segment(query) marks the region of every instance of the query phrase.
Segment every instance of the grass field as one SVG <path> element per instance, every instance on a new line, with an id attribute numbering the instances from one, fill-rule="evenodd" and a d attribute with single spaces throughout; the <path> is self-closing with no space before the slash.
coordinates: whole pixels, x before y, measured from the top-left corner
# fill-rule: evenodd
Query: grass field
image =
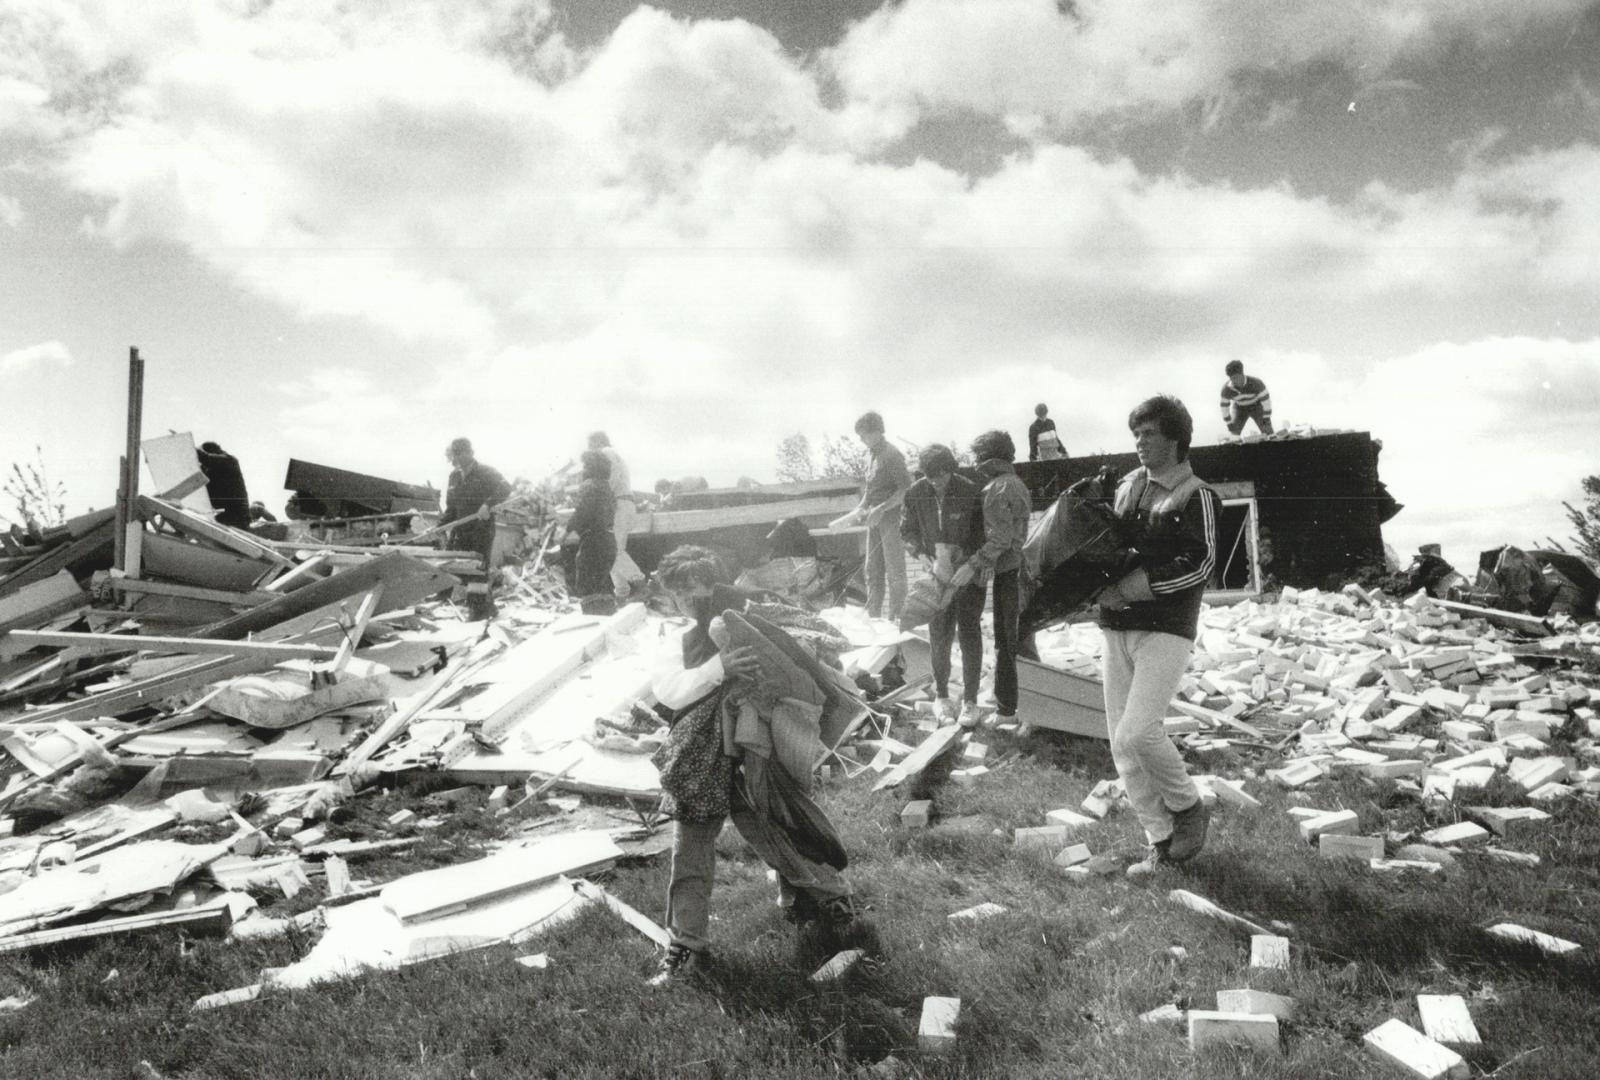
<path id="1" fill-rule="evenodd" d="M 1600 816 L 1593 805 L 1569 799 L 1543 831 L 1516 845 L 1543 857 L 1534 870 L 1464 855 L 1449 874 L 1382 877 L 1360 864 L 1322 861 L 1298 836 L 1283 795 L 1256 781 L 1249 786 L 1267 805 L 1257 812 L 1218 809 L 1211 846 L 1193 865 L 1134 883 L 1118 876 L 1073 884 L 1044 855 L 1014 851 L 1009 830 L 1043 823 L 1046 810 L 1076 806 L 1096 780 L 1115 775 L 1103 744 L 1035 735 L 1021 742 L 986 733 L 994 757 L 1023 754 L 970 786 L 938 785 L 936 827 L 909 833 L 897 821 L 902 798 L 869 792 L 873 773 L 827 784 L 823 798 L 852 851 L 852 874 L 882 942 L 877 961 L 842 985 L 822 989 L 807 980 L 835 943 L 799 935 L 780 918 L 765 870 L 731 830 L 725 831 L 713 926 L 718 963 L 707 981 L 662 992 L 642 989 L 656 956 L 646 939 L 598 909 L 515 952 L 549 952 L 547 970 L 524 970 L 503 947 L 199 1014 L 190 1005 L 204 993 L 247 984 L 306 950 L 308 940 L 237 943 L 146 937 L 0 963 L 0 994 L 29 993 L 33 1003 L 0 1019 L 0 1078 L 271 1078 L 723 1077 L 748 1079 L 891 1075 L 938 1077 L 1373 1077 L 1402 1075 L 1363 1051 L 1360 1036 L 1392 1016 L 1416 1024 L 1416 993 L 1457 993 L 1467 999 L 1484 1045 L 1466 1053 L 1475 1075 L 1582 1080 L 1600 1076 Z M 1138 1015 L 1162 1005 L 1214 1008 L 1216 990 L 1248 986 L 1293 996 L 1299 1004 L 1278 1059 L 1234 1050 L 1193 1055 L 1180 1028 L 1140 1023 Z M 1352 779 L 1300 797 L 1302 803 L 1358 810 L 1364 831 L 1419 829 L 1423 811 L 1387 787 Z M 1250 972 L 1248 938 L 1168 901 L 1171 889 L 1185 887 L 1292 939 L 1289 972 Z M 375 878 L 470 854 L 491 827 L 472 816 L 435 836 L 413 860 L 360 868 Z M 919 1054 L 915 1034 L 924 996 L 958 996 L 963 1002 L 958 1045 L 942 1057 Z M 668 865 L 663 857 L 617 868 L 605 883 L 617 895 L 659 919 Z M 1576 957 L 1554 958 L 1486 936 L 1483 927 L 1508 920 L 1582 943 Z M 1140 838 L 1126 808 L 1083 836 L 1095 852 L 1136 853 Z M 987 920 L 952 924 L 949 913 L 988 901 L 1009 909 Z"/>

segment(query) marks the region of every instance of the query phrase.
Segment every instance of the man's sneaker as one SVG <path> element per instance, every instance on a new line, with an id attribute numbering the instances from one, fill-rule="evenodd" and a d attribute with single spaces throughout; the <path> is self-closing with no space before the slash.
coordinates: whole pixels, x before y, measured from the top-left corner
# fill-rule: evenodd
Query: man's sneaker
<path id="1" fill-rule="evenodd" d="M 1193 805 L 1173 814 L 1173 827 L 1168 854 L 1169 860 L 1175 863 L 1185 862 L 1193 858 L 1201 851 L 1205 844 L 1210 812 L 1203 799 L 1198 798 Z"/>
<path id="2" fill-rule="evenodd" d="M 703 973 L 709 966 L 709 958 L 702 952 L 691 949 L 681 944 L 674 943 L 669 945 L 659 963 L 657 973 L 645 982 L 646 987 L 661 988 Z"/>
<path id="3" fill-rule="evenodd" d="M 1172 860 L 1169 855 L 1170 840 L 1163 840 L 1150 845 L 1143 859 L 1128 866 L 1125 872 L 1129 878 L 1140 878 L 1152 875 L 1160 868 L 1171 864 Z"/>
<path id="4" fill-rule="evenodd" d="M 786 921 L 793 925 L 802 926 L 818 921 L 822 916 L 817 904 L 810 894 L 798 889 L 787 904 L 780 903 Z"/>
<path id="5" fill-rule="evenodd" d="M 948 697 L 935 697 L 932 702 L 931 710 L 933 719 L 940 724 L 947 723 L 955 717 L 955 711 Z"/>
<path id="6" fill-rule="evenodd" d="M 978 727 L 982 716 L 982 709 L 974 702 L 964 700 L 957 718 L 961 727 L 970 729 Z"/>

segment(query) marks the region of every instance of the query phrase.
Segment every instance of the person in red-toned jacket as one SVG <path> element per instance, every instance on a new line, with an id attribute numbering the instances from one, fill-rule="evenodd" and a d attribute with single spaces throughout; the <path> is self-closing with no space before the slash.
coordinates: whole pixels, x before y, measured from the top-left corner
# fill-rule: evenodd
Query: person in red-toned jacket
<path id="1" fill-rule="evenodd" d="M 1187 459 L 1194 423 L 1184 404 L 1172 396 L 1157 396 L 1140 403 L 1128 417 L 1141 466 L 1123 478 L 1116 495 L 1115 512 L 1137 557 L 1134 569 L 1099 593 L 1099 623 L 1104 635 L 1103 686 L 1112 755 L 1129 800 L 1151 844 L 1147 856 L 1127 870 L 1133 876 L 1150 873 L 1163 864 L 1185 862 L 1204 846 L 1209 814 L 1178 750 L 1164 731 L 1164 718 L 1186 670 L 1196 637 L 1202 597 L 1216 562 L 1219 497 L 1197 477 Z"/>

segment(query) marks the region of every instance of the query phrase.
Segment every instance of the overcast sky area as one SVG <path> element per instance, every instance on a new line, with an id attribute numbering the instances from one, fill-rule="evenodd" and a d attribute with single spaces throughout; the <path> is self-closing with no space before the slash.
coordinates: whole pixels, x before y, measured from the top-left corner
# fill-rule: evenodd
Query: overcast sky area
<path id="1" fill-rule="evenodd" d="M 691 0 L 654 7 L 593 0 L 0 0 L 0 468 L 41 451 L 78 511 L 110 504 L 123 440 L 128 346 L 146 358 L 145 434 L 190 431 L 239 455 L 253 495 L 278 510 L 289 457 L 442 487 L 445 443 L 464 433 L 507 475 L 539 476 L 575 453 L 589 429 L 607 428 L 643 490 L 661 476 L 772 480 L 780 438 L 847 434 L 860 411 L 877 407 L 905 443 L 959 440 L 1002 426 L 1023 444 L 1035 402 L 1048 402 L 1071 454 L 1130 449 L 1127 410 L 1155 391 L 1189 403 L 1201 445 L 1225 434 L 1215 406 L 1225 361 L 1237 357 L 1271 386 L 1280 425 L 1367 430 L 1383 441 L 1382 476 L 1406 508 L 1384 531 L 1402 554 L 1432 540 L 1469 568 L 1482 548 L 1569 535 L 1561 505 L 1600 464 L 1600 4 L 1570 0 L 777 0 Z"/>

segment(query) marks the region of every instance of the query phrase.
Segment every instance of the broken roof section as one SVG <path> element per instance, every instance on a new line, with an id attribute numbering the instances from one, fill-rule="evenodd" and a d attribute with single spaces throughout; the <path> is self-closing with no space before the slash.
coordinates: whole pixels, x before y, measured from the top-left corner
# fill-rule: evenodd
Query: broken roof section
<path id="1" fill-rule="evenodd" d="M 440 492 L 429 485 L 415 485 L 290 458 L 283 487 L 296 494 L 298 506 L 303 513 L 317 516 L 344 517 L 412 511 L 437 511 L 440 506 Z"/>

